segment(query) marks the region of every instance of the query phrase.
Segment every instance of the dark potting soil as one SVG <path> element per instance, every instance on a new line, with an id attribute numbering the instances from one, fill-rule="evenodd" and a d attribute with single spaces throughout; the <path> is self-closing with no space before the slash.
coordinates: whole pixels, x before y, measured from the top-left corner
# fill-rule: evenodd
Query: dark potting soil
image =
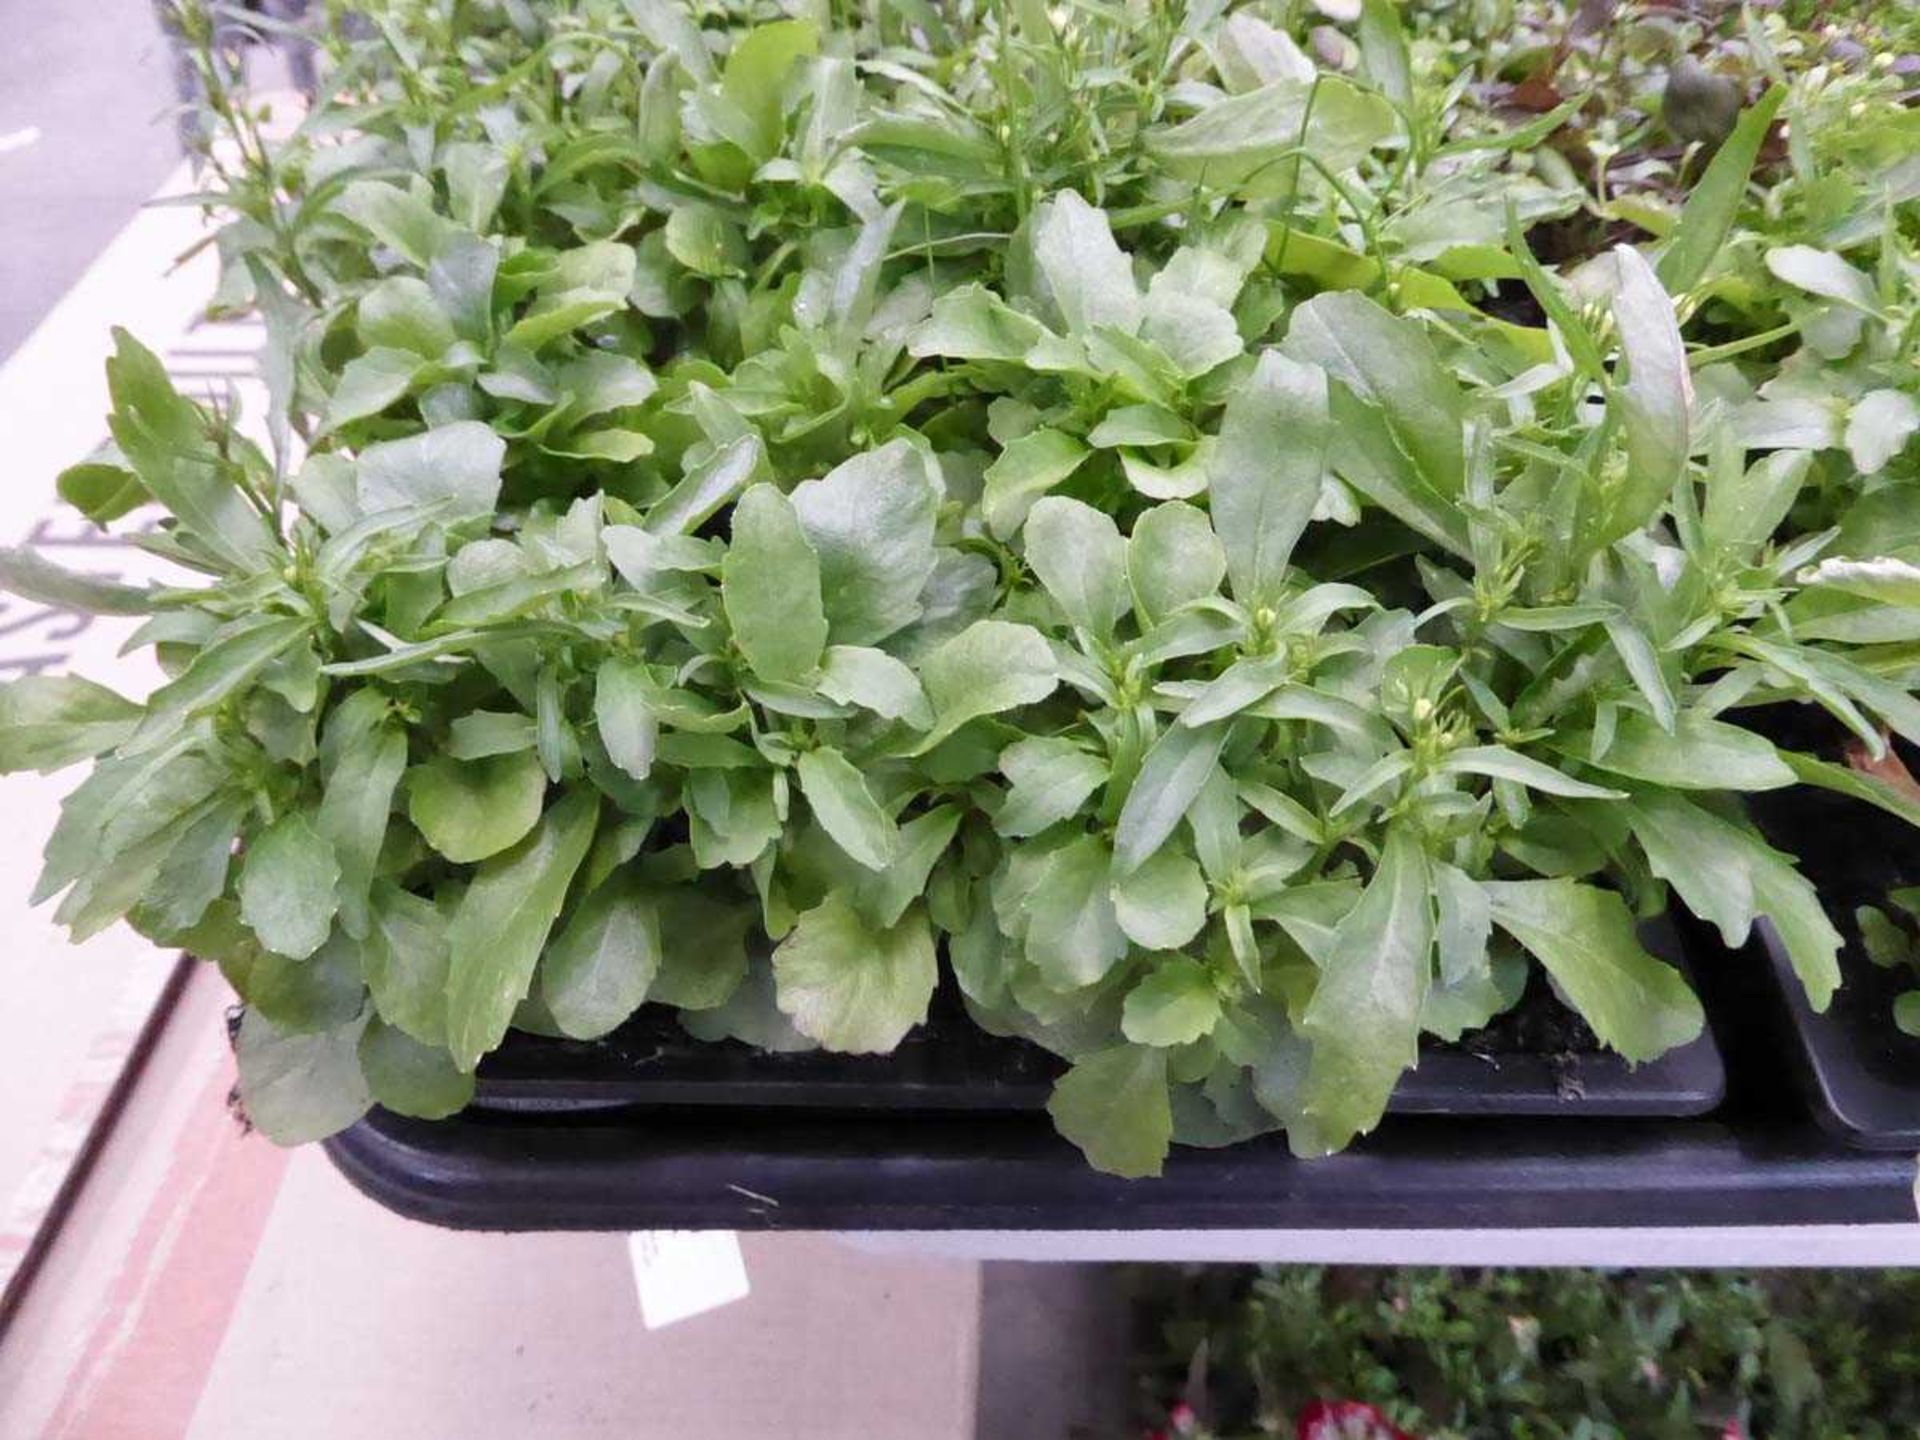
<path id="1" fill-rule="evenodd" d="M 1487 1025 L 1464 1033 L 1457 1042 L 1429 1035 L 1422 1036 L 1422 1052 L 1467 1053 L 1495 1065 L 1503 1057 L 1521 1055 L 1545 1057 L 1549 1062 L 1555 1086 L 1562 1098 L 1575 1101 L 1586 1094 L 1580 1071 L 1584 1059 L 1607 1052 L 1585 1020 L 1554 996 L 1549 982 L 1535 969 L 1518 1004 L 1492 1019 Z"/>

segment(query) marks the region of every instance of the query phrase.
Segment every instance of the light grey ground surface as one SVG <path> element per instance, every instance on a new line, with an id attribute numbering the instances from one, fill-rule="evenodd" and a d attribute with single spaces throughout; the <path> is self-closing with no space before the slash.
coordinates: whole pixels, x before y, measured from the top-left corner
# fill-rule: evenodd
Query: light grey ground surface
<path id="1" fill-rule="evenodd" d="M 10 353 L 179 162 L 180 152 L 170 113 L 174 95 L 170 57 L 149 0 L 0 0 L 0 360 Z"/>

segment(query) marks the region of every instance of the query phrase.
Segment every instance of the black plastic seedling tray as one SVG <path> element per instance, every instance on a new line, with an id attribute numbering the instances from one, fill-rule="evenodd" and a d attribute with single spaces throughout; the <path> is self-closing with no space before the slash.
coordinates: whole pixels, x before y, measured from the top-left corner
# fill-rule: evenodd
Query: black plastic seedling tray
<path id="1" fill-rule="evenodd" d="M 1812 794 L 1793 804 L 1775 800 L 1755 808 L 1761 825 L 1775 844 L 1797 853 L 1846 943 L 1839 958 L 1843 982 L 1824 1013 L 1812 1010 L 1775 931 L 1764 923 L 1756 927 L 1757 940 L 1767 953 L 1789 1024 L 1790 1051 L 1811 1111 L 1824 1127 L 1853 1146 L 1911 1152 L 1920 1150 L 1920 1040 L 1898 1030 L 1892 1018 L 1895 997 L 1917 984 L 1910 970 L 1888 971 L 1867 957 L 1854 916 L 1857 906 L 1887 907 L 1887 891 L 1920 883 L 1920 831 L 1858 803 Z"/>
<path id="2" fill-rule="evenodd" d="M 880 1111 L 1037 1111 L 1044 1108 L 1062 1063 L 1035 1046 L 983 1032 L 968 1019 L 957 994 L 941 992 L 927 1026 L 913 1031 L 891 1055 L 851 1056 L 820 1052 L 768 1053 L 737 1042 L 695 1041 L 664 1008 L 646 1008 L 606 1039 L 586 1043 L 517 1033 L 482 1066 L 476 1105 L 484 1110 L 538 1108 L 550 1115 L 609 1106 L 657 1106 Z M 1550 1050 L 1527 1048 L 1524 1038 L 1495 1028 L 1456 1047 L 1429 1045 L 1393 1095 L 1391 1112 L 1417 1115 L 1679 1117 L 1708 1113 L 1724 1095 L 1725 1071 L 1711 1034 L 1636 1068 L 1600 1046 L 1582 1026 L 1556 1026 L 1572 1038 Z M 1646 926 L 1642 938 L 1654 952 L 1687 970 L 1685 951 L 1670 924 Z M 1525 1006 L 1550 1022 L 1567 1014 L 1542 986 Z"/>
<path id="3" fill-rule="evenodd" d="M 1711 1034 L 1654 1064 L 1633 1068 L 1595 1047 L 1526 1052 L 1496 1029 L 1456 1047 L 1431 1047 L 1401 1087 L 1382 1129 L 1344 1155 L 1302 1163 L 1275 1136 L 1216 1151 L 1177 1148 L 1160 1180 L 1128 1183 L 1094 1173 L 1041 1112 L 1060 1062 L 1034 1047 L 979 1032 L 952 993 L 940 995 L 930 1023 L 885 1058 L 761 1053 L 739 1044 L 692 1041 L 666 1013 L 644 1012 L 605 1040 L 588 1044 L 519 1035 L 485 1064 L 477 1102 L 452 1120 L 419 1122 L 378 1111 L 328 1144 L 335 1163 L 362 1190 L 396 1212 L 447 1226 L 484 1229 L 793 1228 L 873 1229 L 1292 1228 L 1768 1223 L 1912 1219 L 1910 1162 L 1840 1151 L 1812 1125 L 1733 1107 L 1712 1119 L 1691 1119 L 1721 1104 L 1728 1078 Z M 1644 938 L 1668 958 L 1685 961 L 1676 932 L 1662 925 Z"/>
<path id="4" fill-rule="evenodd" d="M 1912 1223 L 1915 1215 L 1913 1157 L 1847 1149 L 1803 1119 L 1581 1120 L 1394 1117 L 1347 1153 L 1299 1162 L 1276 1136 L 1220 1150 L 1175 1149 L 1161 1179 L 1125 1181 L 1094 1172 L 1042 1117 L 1014 1112 L 888 1116 L 873 1112 L 718 1112 L 710 1107 L 634 1111 L 618 1106 L 588 1115 L 472 1111 L 448 1121 L 420 1122 L 378 1111 L 326 1144 L 336 1165 L 355 1186 L 392 1211 L 440 1226 L 490 1230 L 782 1229 L 953 1230 L 1433 1229 Z"/>

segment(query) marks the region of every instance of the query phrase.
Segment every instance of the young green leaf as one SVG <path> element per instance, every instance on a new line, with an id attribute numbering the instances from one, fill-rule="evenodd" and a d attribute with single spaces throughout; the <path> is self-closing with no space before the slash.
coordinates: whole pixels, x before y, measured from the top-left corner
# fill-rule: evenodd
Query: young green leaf
<path id="1" fill-rule="evenodd" d="M 433 848 L 451 860 L 461 863 L 480 861 L 504 851 L 527 835 L 539 821 L 548 779 L 535 752 L 520 751 L 466 762 L 440 756 L 410 770 L 406 780 L 408 816 Z"/>
<path id="2" fill-rule="evenodd" d="M 1677 715 L 1672 733 L 1663 732 L 1652 720 L 1633 710 L 1621 710 L 1605 749 L 1596 746 L 1591 731 L 1569 734 L 1555 748 L 1612 774 L 1676 789 L 1759 791 L 1793 784 L 1796 776 L 1769 741 L 1751 731 L 1688 711 Z"/>
<path id="3" fill-rule="evenodd" d="M 1631 915 L 1619 896 L 1565 879 L 1487 883 L 1494 921 L 1543 963 L 1561 991 L 1603 1042 L 1633 1062 L 1645 1062 L 1697 1037 L 1705 1023 L 1701 1005 L 1678 970 L 1644 951 L 1636 936 Z"/>
<path id="4" fill-rule="evenodd" d="M 1122 1014 L 1122 1031 L 1135 1045 L 1180 1046 L 1199 1040 L 1213 1029 L 1221 1015 L 1221 998 L 1207 967 L 1185 956 L 1171 956 L 1163 960 L 1127 995 Z"/>
<path id="5" fill-rule="evenodd" d="M 208 417 L 175 390 L 160 360 L 122 329 L 114 329 L 115 353 L 106 366 L 114 410 L 109 422 L 115 441 L 146 489 L 178 519 L 189 535 L 236 572 L 251 572 L 269 564 L 279 547 L 276 535 L 236 482 L 236 466 L 215 449 Z"/>
<path id="6" fill-rule="evenodd" d="M 924 1022 L 936 979 L 935 953 L 924 914 L 916 908 L 888 929 L 872 929 L 843 896 L 835 895 L 805 914 L 773 954 L 778 1006 L 802 1033 L 839 1052 L 868 1053 L 891 1051 L 911 1028 Z"/>
<path id="7" fill-rule="evenodd" d="M 314 827 L 330 844 L 339 866 L 338 892 L 342 922 L 350 934 L 363 937 L 368 931 L 368 901 L 397 788 L 406 765 L 406 732 L 379 689 L 358 690 L 332 713 L 323 740 L 325 787 Z"/>
<path id="8" fill-rule="evenodd" d="M 105 687 L 78 677 L 28 675 L 0 685 L 0 774 L 31 770 L 45 774 L 102 754 L 131 736 L 143 710 Z"/>
<path id="9" fill-rule="evenodd" d="M 799 681 L 817 667 L 827 639 L 828 625 L 822 602 L 820 562 L 796 515 L 793 503 L 771 484 L 750 487 L 734 508 L 731 541 L 722 569 L 722 599 L 737 645 L 756 674 L 772 681 Z"/>
<path id="10" fill-rule="evenodd" d="M 459 421 L 409 437 L 374 444 L 361 451 L 357 464 L 357 496 L 361 513 L 369 516 L 386 510 L 440 505 L 452 516 L 491 514 L 499 497 L 506 444 L 488 425 L 475 421 Z"/>
<path id="11" fill-rule="evenodd" d="M 883 651 L 869 647 L 834 645 L 826 650 L 816 684 L 820 694 L 839 703 L 857 705 L 887 719 L 898 720 L 923 730 L 933 725 L 932 711 L 920 681 L 909 666 Z"/>
<path id="12" fill-rule="evenodd" d="M 1762 914 L 1773 921 L 1815 1010 L 1824 1010 L 1840 980 L 1837 957 L 1841 942 L 1812 887 L 1785 857 L 1744 828 L 1674 794 L 1651 792 L 1636 796 L 1625 814 L 1654 874 L 1669 882 L 1694 914 L 1716 926 L 1729 948 L 1745 944 L 1753 921 Z"/>
<path id="13" fill-rule="evenodd" d="M 461 1071 L 443 1048 L 424 1044 L 406 1032 L 371 1017 L 360 1035 L 356 1056 L 373 1101 L 393 1112 L 424 1119 L 441 1119 L 457 1113 L 471 1101 L 476 1086 L 473 1074 Z"/>
<path id="14" fill-rule="evenodd" d="M 1576 780 L 1551 766 L 1503 746 L 1470 746 L 1448 754 L 1437 767 L 1440 773 L 1478 775 L 1510 781 L 1544 793 L 1571 798 L 1606 800 L 1627 798 L 1625 792 Z"/>
<path id="15" fill-rule="evenodd" d="M 885 869 L 894 858 L 898 837 L 894 821 L 873 798 L 860 771 L 838 751 L 824 745 L 801 755 L 795 765 L 801 790 L 823 828 L 849 857 L 871 870 Z"/>
<path id="16" fill-rule="evenodd" d="M 1658 513 L 1687 469 L 1692 384 L 1671 301 L 1656 275 L 1636 249 L 1621 244 L 1612 251 L 1619 279 L 1613 309 L 1628 372 L 1627 380 L 1613 390 L 1626 443 L 1626 476 L 1614 496 L 1601 536 L 1607 543 L 1639 529 Z"/>
<path id="17" fill-rule="evenodd" d="M 1178 500 L 1148 508 L 1135 522 L 1127 544 L 1126 569 L 1134 604 L 1146 625 L 1160 623 L 1186 604 L 1216 594 L 1226 573 L 1225 550 L 1203 511 Z"/>
<path id="18" fill-rule="evenodd" d="M 339 904 L 336 888 L 341 871 L 332 845 L 319 833 L 306 815 L 295 811 L 279 819 L 252 842 L 245 855 L 238 887 L 242 918 L 268 950 L 298 961 L 312 955 L 327 939 Z"/>
<path id="19" fill-rule="evenodd" d="M 446 1037 L 446 985 L 449 959 L 446 917 L 430 900 L 403 890 L 388 880 L 376 880 L 369 895 L 369 930 L 360 948 L 361 970 L 379 1017 L 428 1045 L 444 1045 Z"/>
<path id="20" fill-rule="evenodd" d="M 1047 1108 L 1060 1134 L 1082 1150 L 1090 1164 L 1100 1171 L 1130 1178 L 1161 1175 L 1173 1134 L 1165 1050 L 1147 1045 L 1119 1045 L 1080 1057 L 1057 1082 Z"/>
<path id="21" fill-rule="evenodd" d="M 1249 608 L 1272 602 L 1283 588 L 1292 552 L 1320 497 L 1330 433 L 1326 376 L 1318 367 L 1294 363 L 1276 351 L 1264 353 L 1251 378 L 1229 398 L 1209 470 L 1209 507 L 1236 599 Z"/>
<path id="22" fill-rule="evenodd" d="M 945 642 L 920 661 L 919 675 L 935 717 L 935 725 L 914 752 L 924 754 L 972 719 L 1003 712 L 1046 699 L 1058 685 L 1058 665 L 1043 635 L 1029 626 L 982 619 Z"/>
<path id="23" fill-rule="evenodd" d="M 662 945 L 654 903 L 643 887 L 627 876 L 615 874 L 590 894 L 549 946 L 540 963 L 540 995 L 561 1032 L 578 1039 L 595 1039 L 608 1033 L 634 1013 L 646 999 L 661 962 Z"/>
<path id="24" fill-rule="evenodd" d="M 1072 624 L 1107 639 L 1130 605 L 1126 584 L 1126 546 L 1111 518 L 1080 501 L 1049 495 L 1034 503 L 1023 531 L 1028 564 Z"/>
<path id="25" fill-rule="evenodd" d="M 658 736 L 658 723 L 650 703 L 651 681 L 643 664 L 636 660 L 617 658 L 604 662 L 595 676 L 594 713 L 599 738 L 610 759 L 636 781 L 645 781 L 651 772 Z"/>
<path id="26" fill-rule="evenodd" d="M 1128 258 L 1114 241 L 1106 214 L 1091 206 L 1073 190 L 1064 190 L 1035 214 L 1033 240 L 1034 258 L 1070 334 L 1083 337 L 1099 326 L 1108 326 L 1130 335 L 1138 329 L 1144 312 Z"/>
<path id="27" fill-rule="evenodd" d="M 1120 925 L 1112 894 L 1114 856 L 1101 838 L 1087 834 L 1051 853 L 1026 903 L 1026 955 L 1055 988 L 1068 989 L 1098 983 L 1128 952 L 1128 937 Z"/>
<path id="28" fill-rule="evenodd" d="M 988 527 L 997 539 L 1009 539 L 1021 529 L 1035 500 L 1070 477 L 1092 453 L 1082 442 L 1058 430 L 1043 427 L 1011 441 L 986 470 L 983 512 Z"/>
<path id="29" fill-rule="evenodd" d="M 1067 739 L 1056 737 L 1030 737 L 1008 746 L 999 756 L 999 768 L 1011 783 L 1009 794 L 994 818 L 995 829 L 1004 836 L 1021 837 L 1037 834 L 1075 815 L 1108 776 L 1107 763 Z"/>
<path id="30" fill-rule="evenodd" d="M 1303 1105 L 1324 1145 L 1334 1149 L 1377 1125 L 1399 1076 L 1416 1062 L 1420 1014 L 1431 979 L 1434 932 L 1428 860 L 1408 830 L 1390 830 L 1377 868 L 1358 903 L 1338 925 L 1318 983 L 1300 1024 L 1312 1047 Z"/>
<path id="31" fill-rule="evenodd" d="M 1668 292 L 1678 294 L 1691 290 L 1704 278 L 1733 228 L 1754 163 L 1787 92 L 1784 86 L 1774 85 L 1754 104 L 1747 108 L 1690 192 L 1673 233 L 1660 258 L 1657 270 L 1659 281 Z"/>
<path id="32" fill-rule="evenodd" d="M 465 894 L 448 932 L 449 966 L 447 985 L 448 1047 L 460 1068 L 470 1070 L 502 1039 L 518 1004 L 525 998 L 551 928 L 562 911 L 568 888 L 592 841 L 599 800 L 592 791 L 577 790 L 563 797 L 520 844 L 483 864 Z"/>
<path id="33" fill-rule="evenodd" d="M 30 601 L 58 609 L 78 611 L 83 614 L 145 615 L 155 608 L 153 594 L 149 590 L 82 573 L 54 564 L 33 550 L 21 547 L 0 546 L 0 590 Z"/>
<path id="34" fill-rule="evenodd" d="M 279 1146 L 294 1146 L 327 1138 L 357 1121 L 374 1101 L 357 1056 L 364 1020 L 358 1019 L 318 1033 L 293 1033 L 278 1028 L 252 1008 L 242 1018 L 235 1047 L 242 1103 L 251 1124 Z"/>
<path id="35" fill-rule="evenodd" d="M 1249 194 L 1287 194 L 1299 184 L 1297 168 L 1282 161 L 1301 145 L 1327 168 L 1338 173 L 1357 164 L 1396 129 L 1394 111 L 1386 100 L 1343 79 L 1323 74 L 1312 82 L 1283 79 L 1244 94 L 1216 101 L 1176 127 L 1148 132 L 1148 148 L 1171 175 Z"/>
<path id="36" fill-rule="evenodd" d="M 1176 829 L 1207 780 L 1226 740 L 1225 724 L 1196 727 L 1175 726 L 1165 731 L 1148 751 L 1117 819 L 1114 841 L 1114 867 L 1116 876 L 1125 877 L 1145 863 Z"/>
<path id="37" fill-rule="evenodd" d="M 1120 927 L 1134 943 L 1147 950 L 1174 950 L 1191 942 L 1205 926 L 1209 890 L 1196 861 L 1172 849 L 1164 847 L 1111 887 L 1114 910 Z"/>
<path id="38" fill-rule="evenodd" d="M 1334 291 L 1314 297 L 1293 313 L 1282 350 L 1296 361 L 1320 366 L 1356 398 L 1378 409 L 1398 445 L 1411 457 L 1424 481 L 1443 497 L 1459 495 L 1465 479 L 1464 423 L 1465 407 L 1459 386 L 1443 367 L 1425 331 L 1413 321 L 1394 315 L 1355 291 Z"/>
<path id="39" fill-rule="evenodd" d="M 921 596 L 936 565 L 934 537 L 938 496 L 924 455 L 906 440 L 899 440 L 841 463 L 820 480 L 803 482 L 792 490 L 793 511 L 819 559 L 822 594 L 831 640 L 842 645 L 875 645 L 912 623 L 922 612 Z"/>

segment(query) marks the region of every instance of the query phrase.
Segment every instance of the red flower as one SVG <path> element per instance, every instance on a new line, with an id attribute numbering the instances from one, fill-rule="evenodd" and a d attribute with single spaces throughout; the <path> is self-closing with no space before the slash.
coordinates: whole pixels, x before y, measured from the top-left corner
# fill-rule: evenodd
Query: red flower
<path id="1" fill-rule="evenodd" d="M 1382 1412 L 1370 1404 L 1352 1401 L 1329 1402 L 1315 1401 L 1306 1406 L 1297 1417 L 1296 1440 L 1417 1440 L 1392 1424 Z"/>
<path id="2" fill-rule="evenodd" d="M 1747 1440 L 1746 1433 L 1738 1420 L 1731 1420 L 1726 1425 L 1721 1433 L 1721 1440 Z"/>
<path id="3" fill-rule="evenodd" d="M 1198 1428 L 1198 1418 L 1192 1406 L 1184 1401 L 1175 1404 L 1169 1414 L 1169 1420 L 1174 1436 L 1185 1436 L 1194 1434 Z"/>

